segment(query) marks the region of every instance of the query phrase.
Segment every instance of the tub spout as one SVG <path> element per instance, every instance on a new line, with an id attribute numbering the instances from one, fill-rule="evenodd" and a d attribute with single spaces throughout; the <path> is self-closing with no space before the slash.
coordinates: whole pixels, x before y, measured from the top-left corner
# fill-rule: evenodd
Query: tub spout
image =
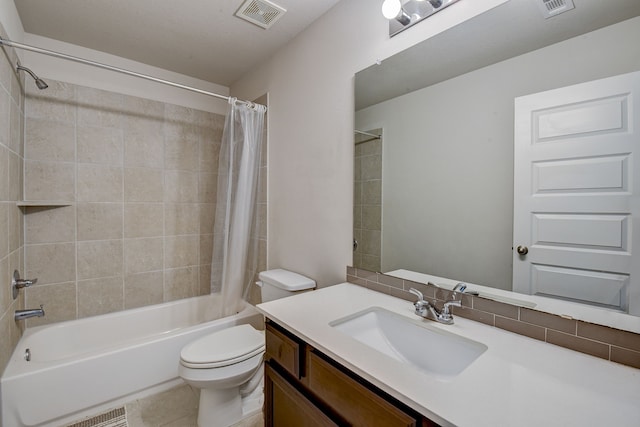
<path id="1" fill-rule="evenodd" d="M 33 317 L 43 317 L 45 314 L 43 307 L 41 304 L 39 309 L 16 310 L 15 313 L 14 317 L 16 321 L 21 320 L 22 320 Z"/>

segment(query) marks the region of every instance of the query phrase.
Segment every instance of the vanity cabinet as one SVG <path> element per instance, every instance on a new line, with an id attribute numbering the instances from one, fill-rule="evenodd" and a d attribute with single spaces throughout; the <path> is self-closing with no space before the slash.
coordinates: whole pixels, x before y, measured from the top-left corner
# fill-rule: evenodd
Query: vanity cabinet
<path id="1" fill-rule="evenodd" d="M 267 318 L 266 329 L 265 381 L 265 425 L 277 427 L 300 426 L 361 426 L 408 427 L 412 426 L 429 427 L 438 425 L 395 399 L 276 324 Z"/>

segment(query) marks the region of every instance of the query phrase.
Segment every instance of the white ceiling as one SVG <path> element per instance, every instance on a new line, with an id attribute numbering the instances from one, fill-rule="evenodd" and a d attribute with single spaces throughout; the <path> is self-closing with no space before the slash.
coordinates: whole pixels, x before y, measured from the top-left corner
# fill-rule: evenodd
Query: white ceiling
<path id="1" fill-rule="evenodd" d="M 14 1 L 26 32 L 97 50 L 226 86 L 230 85 L 255 66 L 269 57 L 336 4 L 340 0 L 272 0 L 288 11 L 267 31 L 233 15 L 246 0 L 18 0 Z"/>

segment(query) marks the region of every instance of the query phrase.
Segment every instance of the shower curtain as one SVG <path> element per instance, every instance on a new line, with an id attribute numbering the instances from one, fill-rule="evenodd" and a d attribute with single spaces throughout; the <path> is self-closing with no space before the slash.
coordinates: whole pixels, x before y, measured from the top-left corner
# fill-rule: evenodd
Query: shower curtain
<path id="1" fill-rule="evenodd" d="M 257 265 L 258 219 L 257 198 L 260 185 L 261 147 L 266 107 L 239 101 L 235 98 L 230 98 L 219 157 L 216 211 L 215 217 L 211 280 L 211 293 L 220 292 L 222 297 L 222 314 L 226 316 L 237 313 L 240 301 L 245 299 L 255 276 Z"/>

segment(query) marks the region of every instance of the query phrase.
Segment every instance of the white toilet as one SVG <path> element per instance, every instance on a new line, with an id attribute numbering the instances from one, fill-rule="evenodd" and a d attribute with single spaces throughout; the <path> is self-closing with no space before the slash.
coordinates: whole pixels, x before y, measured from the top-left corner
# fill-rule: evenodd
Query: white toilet
<path id="1" fill-rule="evenodd" d="M 263 373 L 262 364 L 265 347 L 264 333 L 255 329 L 250 325 L 244 324 L 225 329 L 205 336 L 187 345 L 182 349 L 179 370 L 180 376 L 189 384 L 200 389 L 198 427 L 226 427 L 238 422 L 244 417 L 260 410 L 263 402 L 262 379 Z M 266 302 L 315 288 L 315 281 L 304 276 L 282 269 L 260 272 L 257 285 L 261 287 L 262 302 Z"/>

